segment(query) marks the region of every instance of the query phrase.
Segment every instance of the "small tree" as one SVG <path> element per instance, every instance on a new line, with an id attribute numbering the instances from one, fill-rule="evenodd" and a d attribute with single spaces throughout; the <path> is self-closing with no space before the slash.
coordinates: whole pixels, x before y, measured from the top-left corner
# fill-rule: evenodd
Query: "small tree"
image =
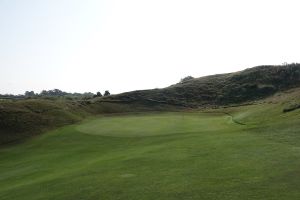
<path id="1" fill-rule="evenodd" d="M 48 94 L 49 93 L 45 90 L 42 90 L 40 94 L 40 96 L 47 96 Z"/>
<path id="2" fill-rule="evenodd" d="M 98 97 L 102 97 L 102 96 L 101 92 L 97 92 L 96 95 L 93 95 L 94 98 Z"/>
<path id="3" fill-rule="evenodd" d="M 35 96 L 35 95 L 34 91 L 26 91 L 25 94 L 26 97 L 31 97 Z"/>
<path id="4" fill-rule="evenodd" d="M 101 92 L 97 92 L 96 96 L 98 97 L 102 97 L 102 96 Z"/>
<path id="5" fill-rule="evenodd" d="M 104 96 L 109 96 L 110 94 L 110 93 L 107 89 L 104 94 Z"/>
<path id="6" fill-rule="evenodd" d="M 182 78 L 180 82 L 181 83 L 183 83 L 191 80 L 195 78 L 191 76 L 185 76 L 187 77 Z"/>

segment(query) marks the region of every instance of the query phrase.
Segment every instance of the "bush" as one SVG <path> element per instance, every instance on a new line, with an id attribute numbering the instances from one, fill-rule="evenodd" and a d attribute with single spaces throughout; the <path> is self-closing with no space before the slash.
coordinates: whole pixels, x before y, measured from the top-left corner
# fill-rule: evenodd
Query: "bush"
<path id="1" fill-rule="evenodd" d="M 110 94 L 110 93 L 107 89 L 104 94 L 104 96 L 109 96 Z"/>
<path id="2" fill-rule="evenodd" d="M 180 82 L 181 83 L 185 83 L 186 82 L 194 79 L 195 78 L 191 76 L 187 76 L 187 77 L 182 78 Z"/>

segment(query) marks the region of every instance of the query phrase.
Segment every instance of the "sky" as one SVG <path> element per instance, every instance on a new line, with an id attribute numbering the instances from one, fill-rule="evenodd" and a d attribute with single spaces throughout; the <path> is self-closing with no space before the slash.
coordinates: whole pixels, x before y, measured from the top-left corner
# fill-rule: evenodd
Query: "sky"
<path id="1" fill-rule="evenodd" d="M 182 78 L 189 75 L 196 77 L 214 74 L 232 72 L 260 65 L 300 62 L 299 50 L 300 44 L 299 8 L 300 0 L 142 0 L 0 0 L 0 93 L 21 94 L 28 90 L 38 92 L 56 88 L 69 92 L 94 92 L 108 90 L 113 94 L 140 89 L 162 88 L 178 82 Z"/>

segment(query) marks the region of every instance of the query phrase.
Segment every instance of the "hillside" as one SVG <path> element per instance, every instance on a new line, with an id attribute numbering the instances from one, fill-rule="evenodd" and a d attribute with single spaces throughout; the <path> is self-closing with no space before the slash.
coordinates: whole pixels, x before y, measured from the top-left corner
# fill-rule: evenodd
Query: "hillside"
<path id="1" fill-rule="evenodd" d="M 264 98 L 276 93 L 282 91 L 300 86 L 300 64 L 289 64 L 291 65 L 279 66 L 260 66 L 233 73 L 215 75 L 197 78 L 161 89 L 145 90 L 135 91 L 107 97 L 100 100 L 103 101 L 129 103 L 138 103 L 146 105 L 167 104 L 188 107 L 196 107 L 222 105 L 245 103 Z"/>

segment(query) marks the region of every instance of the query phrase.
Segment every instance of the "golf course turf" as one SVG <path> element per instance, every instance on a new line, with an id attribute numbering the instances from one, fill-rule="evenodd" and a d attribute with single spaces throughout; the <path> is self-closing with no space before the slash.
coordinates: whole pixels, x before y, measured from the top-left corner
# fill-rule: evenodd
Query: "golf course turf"
<path id="1" fill-rule="evenodd" d="M 104 116 L 88 119 L 79 124 L 66 126 L 39 136 L 17 145 L 2 147 L 0 151 L 0 200 L 35 200 L 39 199 L 48 200 L 89 200 L 101 199 L 110 200 L 124 199 L 133 200 L 173 199 L 234 200 L 257 199 L 300 199 L 300 110 L 284 114 L 281 107 L 277 105 L 256 105 L 208 112 L 187 112 L 143 113 Z M 230 113 L 232 117 L 225 113 Z"/>

